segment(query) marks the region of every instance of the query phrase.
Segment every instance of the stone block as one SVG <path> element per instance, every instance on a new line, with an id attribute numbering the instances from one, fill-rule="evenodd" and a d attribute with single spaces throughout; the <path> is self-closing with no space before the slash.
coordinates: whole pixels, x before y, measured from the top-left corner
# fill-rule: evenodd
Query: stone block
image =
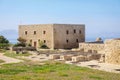
<path id="1" fill-rule="evenodd" d="M 49 54 L 49 59 L 60 59 L 60 55 L 58 54 L 51 54 L 50 56 Z"/>
<path id="2" fill-rule="evenodd" d="M 85 59 L 86 61 L 85 56 L 79 55 L 81 56 L 76 56 L 72 57 L 72 62 L 74 62 L 85 61 Z"/>

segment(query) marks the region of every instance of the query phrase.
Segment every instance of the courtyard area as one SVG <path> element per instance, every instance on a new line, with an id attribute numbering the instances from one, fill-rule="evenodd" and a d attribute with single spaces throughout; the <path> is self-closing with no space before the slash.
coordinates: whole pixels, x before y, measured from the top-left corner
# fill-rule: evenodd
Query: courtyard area
<path id="1" fill-rule="evenodd" d="M 55 59 L 51 59 L 50 55 L 58 55 L 63 56 L 63 53 L 65 56 L 65 52 L 62 52 L 62 55 L 55 51 L 50 52 L 48 51 L 42 51 L 39 54 L 35 52 L 30 52 L 26 54 L 18 54 L 12 53 L 8 51 L 0 54 L 0 60 L 4 60 L 4 62 L 2 63 L 0 63 L 0 80 L 17 80 L 15 79 L 22 80 L 120 80 L 120 70 L 119 72 L 120 66 L 109 64 L 104 63 L 100 63 L 96 60 L 87 61 L 77 62 L 75 63 L 70 60 Z M 8 61 L 12 61 L 11 62 L 7 63 Z M 70 53 L 69 56 L 71 53 L 70 51 Z M 51 54 L 46 54 L 49 53 Z"/>

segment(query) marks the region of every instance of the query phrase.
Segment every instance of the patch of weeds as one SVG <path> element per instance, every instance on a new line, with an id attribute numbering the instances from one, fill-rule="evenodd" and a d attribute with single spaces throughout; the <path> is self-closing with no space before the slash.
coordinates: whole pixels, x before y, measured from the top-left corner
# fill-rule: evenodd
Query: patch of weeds
<path id="1" fill-rule="evenodd" d="M 6 61 L 0 60 L 0 63 L 4 63 Z"/>
<path id="2" fill-rule="evenodd" d="M 58 75 L 62 77 L 68 77 L 69 75 L 68 74 L 63 72 L 59 72 Z"/>
<path id="3" fill-rule="evenodd" d="M 89 76 L 89 78 L 97 80 L 100 80 L 104 79 L 99 76 L 93 75 L 91 76 Z"/>
<path id="4" fill-rule="evenodd" d="M 4 49 L 0 49 L 1 54 L 2 53 L 6 52 L 6 50 Z"/>
<path id="5" fill-rule="evenodd" d="M 31 54 L 27 52 L 28 53 L 22 54 L 17 54 L 13 52 L 10 52 L 6 51 L 4 55 L 6 56 L 15 58 L 19 56 L 30 56 Z"/>
<path id="6" fill-rule="evenodd" d="M 55 72 L 54 68 L 53 70 L 51 66 L 47 65 L 43 65 L 41 66 L 37 66 L 33 68 L 33 71 L 36 73 L 44 73 Z"/>
<path id="7" fill-rule="evenodd" d="M 22 78 L 26 80 L 31 80 L 31 77 L 27 76 L 23 76 Z"/>
<path id="8" fill-rule="evenodd" d="M 55 62 L 56 66 L 57 65 L 63 64 L 60 62 Z"/>
<path id="9" fill-rule="evenodd" d="M 0 74 L 4 74 L 11 75 L 17 74 L 21 72 L 25 72 L 27 70 L 22 70 L 10 69 L 0 69 Z"/>

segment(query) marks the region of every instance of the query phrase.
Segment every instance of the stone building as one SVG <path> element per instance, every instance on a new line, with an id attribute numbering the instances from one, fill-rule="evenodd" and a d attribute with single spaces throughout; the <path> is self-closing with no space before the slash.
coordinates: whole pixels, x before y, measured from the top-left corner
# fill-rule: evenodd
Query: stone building
<path id="1" fill-rule="evenodd" d="M 85 40 L 85 25 L 81 24 L 37 24 L 39 25 L 35 24 L 37 25 L 19 25 L 19 37 L 26 39 L 28 44 L 30 44 L 35 47 L 36 47 L 36 48 L 40 46 L 39 43 L 41 41 L 45 44 L 51 49 L 63 49 L 72 48 L 76 48 L 78 47 L 80 42 L 84 42 Z"/>

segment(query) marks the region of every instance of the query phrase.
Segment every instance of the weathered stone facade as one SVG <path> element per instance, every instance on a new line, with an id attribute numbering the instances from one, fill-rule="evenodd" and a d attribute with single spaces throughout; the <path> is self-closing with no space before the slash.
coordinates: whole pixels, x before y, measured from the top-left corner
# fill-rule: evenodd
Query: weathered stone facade
<path id="1" fill-rule="evenodd" d="M 19 28 L 19 37 L 26 39 L 28 44 L 30 44 L 35 47 L 39 47 L 39 41 L 41 41 L 45 44 L 51 49 L 58 49 L 73 48 L 77 48 L 79 46 L 79 42 L 84 42 L 85 40 L 85 25 L 79 24 L 81 25 L 77 24 L 40 24 L 36 25 L 20 25 Z"/>
<path id="2" fill-rule="evenodd" d="M 79 43 L 79 49 L 84 51 L 84 52 L 97 53 L 102 53 L 104 49 L 104 44 L 102 43 Z"/>
<path id="3" fill-rule="evenodd" d="M 93 53 L 98 53 L 102 54 L 101 57 L 100 61 L 104 62 L 105 61 L 107 63 L 117 64 L 120 65 L 120 39 L 108 39 L 110 40 L 105 40 L 105 43 L 104 44 L 98 43 L 79 43 L 79 50 L 86 52 Z"/>
<path id="4" fill-rule="evenodd" d="M 105 62 L 115 64 L 119 64 L 120 66 L 120 40 L 116 39 L 112 39 L 114 40 L 106 40 L 105 43 L 105 51 L 104 49 L 105 53 Z"/>

